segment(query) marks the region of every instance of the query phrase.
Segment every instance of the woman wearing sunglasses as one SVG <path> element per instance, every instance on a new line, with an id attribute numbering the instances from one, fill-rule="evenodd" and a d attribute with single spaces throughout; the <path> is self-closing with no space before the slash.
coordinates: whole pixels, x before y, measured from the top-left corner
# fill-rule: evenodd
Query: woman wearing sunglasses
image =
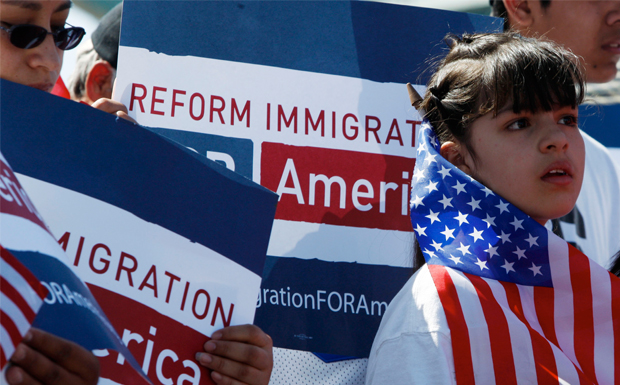
<path id="1" fill-rule="evenodd" d="M 68 0 L 62 1 L 0 0 L 0 77 L 18 83 L 48 92 L 52 90 L 59 76 L 64 50 L 71 49 L 78 45 L 84 34 L 84 29 L 65 24 L 72 3 Z M 33 328 L 25 336 L 23 342 L 19 344 L 10 360 L 11 364 L 5 372 L 6 380 L 9 384 L 96 384 L 98 380 L 99 366 L 97 358 L 90 352 L 76 344 Z M 107 104 L 108 112 L 125 109 L 117 104 L 111 108 L 111 104 Z"/>
<path id="2" fill-rule="evenodd" d="M 59 76 L 63 58 L 64 51 L 74 48 L 79 44 L 85 33 L 83 28 L 70 26 L 66 22 L 72 2 L 68 0 L 56 1 L 0 0 L 0 78 L 15 82 L 48 92 L 52 90 Z M 114 114 L 124 118 L 128 118 L 126 107 L 120 103 L 109 99 L 99 101 L 93 106 L 103 111 Z"/>

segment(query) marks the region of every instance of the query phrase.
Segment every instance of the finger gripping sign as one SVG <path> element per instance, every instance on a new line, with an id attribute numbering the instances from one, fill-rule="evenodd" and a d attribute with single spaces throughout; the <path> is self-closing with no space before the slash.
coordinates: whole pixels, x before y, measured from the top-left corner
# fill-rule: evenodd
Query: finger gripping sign
<path id="1" fill-rule="evenodd" d="M 135 358 L 135 365 L 143 370 L 155 384 L 211 384 L 209 372 L 194 359 L 212 333 L 223 327 L 253 322 L 260 279 L 277 202 L 275 194 L 209 159 L 141 127 L 83 105 L 53 97 L 3 80 L 2 85 L 2 151 L 11 162 L 22 184 L 54 233 L 56 246 L 66 253 L 67 263 L 87 283 L 113 328 Z M 97 352 L 105 378 L 118 383 L 134 383 L 129 355 L 103 349 Z M 89 309 L 89 304 L 80 297 L 71 286 L 51 277 L 43 280 L 50 293 L 44 300 L 55 306 Z M 37 109 L 10 102 L 16 95 L 32 100 Z"/>
<path id="2" fill-rule="evenodd" d="M 409 190 L 417 150 L 416 135 L 422 119 L 410 105 L 404 85 L 413 82 L 421 93 L 429 75 L 428 60 L 444 53 L 441 41 L 447 33 L 500 31 L 501 21 L 489 17 L 364 1 L 199 1 L 185 2 L 125 0 L 119 51 L 118 75 L 114 97 L 128 107 L 128 113 L 142 125 L 204 155 L 278 193 L 279 198 L 260 295 L 256 298 L 257 312 L 256 323 L 272 337 L 276 347 L 366 358 L 386 307 L 410 274 L 412 231 L 409 219 Z M 162 24 L 175 34 L 161 33 Z"/>

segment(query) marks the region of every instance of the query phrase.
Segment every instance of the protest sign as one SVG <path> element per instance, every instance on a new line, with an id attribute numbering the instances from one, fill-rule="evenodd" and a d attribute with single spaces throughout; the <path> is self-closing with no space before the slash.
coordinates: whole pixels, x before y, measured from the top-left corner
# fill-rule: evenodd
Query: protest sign
<path id="1" fill-rule="evenodd" d="M 68 258 L 47 228 L 43 219 L 4 157 L 0 152 L 0 243 L 2 283 L 2 326 L 1 330 L 2 364 L 3 369 L 25 334 L 32 325 L 57 336 L 77 343 L 89 350 L 96 350 L 99 356 L 111 354 L 110 349 L 127 358 L 131 365 L 127 370 L 136 383 L 147 383 L 137 363 L 128 351 L 83 281 L 77 277 L 68 264 Z M 114 373 L 104 366 L 101 372 L 102 377 L 110 376 Z M 4 383 L 4 371 L 0 382 Z"/>
<path id="2" fill-rule="evenodd" d="M 29 88 L 2 81 L 2 152 L 12 164 L 19 178 L 67 254 L 74 269 L 87 283 L 113 325 L 147 374 L 156 384 L 183 383 L 210 383 L 208 372 L 193 359 L 212 332 L 225 326 L 252 323 L 277 197 L 266 189 L 187 149 L 141 127 L 81 104 L 51 96 Z M 124 356 L 110 354 L 102 359 L 102 365 L 113 373 L 108 379 L 121 383 L 132 383 Z M 26 106 L 20 100 L 30 100 Z"/>
<path id="3" fill-rule="evenodd" d="M 339 1 L 267 2 L 258 1 L 212 2 L 125 1 L 121 32 L 118 72 L 114 98 L 127 106 L 131 115 L 141 124 L 233 169 L 281 195 L 269 247 L 255 322 L 274 338 L 274 346 L 366 358 L 382 315 L 390 301 L 411 273 L 413 236 L 408 216 L 410 182 L 416 154 L 415 133 L 422 119 L 409 104 L 404 84 L 411 80 L 421 92 L 427 59 L 443 52 L 442 38 L 449 32 L 497 31 L 502 23 L 489 17 L 376 3 Z"/>

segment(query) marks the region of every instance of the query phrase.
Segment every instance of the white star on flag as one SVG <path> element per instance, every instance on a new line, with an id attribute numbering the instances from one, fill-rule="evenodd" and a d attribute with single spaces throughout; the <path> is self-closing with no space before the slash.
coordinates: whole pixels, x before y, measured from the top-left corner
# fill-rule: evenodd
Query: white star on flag
<path id="1" fill-rule="evenodd" d="M 432 258 L 436 258 L 435 252 L 431 251 L 432 250 L 425 249 L 424 252 L 425 253 L 428 255 Z"/>
<path id="2" fill-rule="evenodd" d="M 425 177 L 424 172 L 425 171 L 421 168 L 416 168 L 415 170 L 412 178 L 416 178 L 416 180 L 420 180 L 424 178 Z"/>
<path id="3" fill-rule="evenodd" d="M 533 237 L 532 234 L 529 234 L 529 237 L 526 239 L 524 240 L 527 241 L 530 245 L 530 247 L 533 247 L 534 245 L 538 245 L 537 240 L 540 237 Z"/>
<path id="4" fill-rule="evenodd" d="M 450 258 L 448 259 L 452 260 L 457 266 L 460 262 L 461 264 L 464 262 L 461 262 L 460 257 L 454 257 L 454 256 L 450 254 Z"/>
<path id="5" fill-rule="evenodd" d="M 463 223 L 469 223 L 466 218 L 467 218 L 468 215 L 466 214 L 464 214 L 459 211 L 458 214 L 460 214 L 456 217 L 453 218 L 456 219 L 459 221 L 459 226 L 462 226 Z"/>
<path id="6" fill-rule="evenodd" d="M 444 195 L 443 194 L 443 199 L 438 201 L 443 204 L 444 207 L 442 208 L 446 209 L 448 207 L 453 207 L 453 204 L 452 206 L 451 202 L 453 198 L 448 198 Z"/>
<path id="7" fill-rule="evenodd" d="M 511 222 L 509 223 L 515 227 L 515 229 L 513 230 L 523 229 L 523 228 L 522 224 L 523 220 L 518 220 L 515 215 L 513 222 Z"/>
<path id="8" fill-rule="evenodd" d="M 541 266 L 537 266 L 533 263 L 532 262 L 532 267 L 528 268 L 534 273 L 534 277 L 535 276 L 539 274 L 542 275 L 541 271 L 540 273 Z"/>
<path id="9" fill-rule="evenodd" d="M 524 258 L 528 258 L 525 255 L 525 250 L 521 250 L 518 246 L 516 246 L 516 250 L 512 252 L 518 256 L 518 259 Z"/>
<path id="10" fill-rule="evenodd" d="M 412 199 L 411 204 L 414 208 L 416 208 L 420 205 L 424 206 L 423 202 L 422 204 L 423 198 L 416 195 L 414 199 Z"/>
<path id="11" fill-rule="evenodd" d="M 438 173 L 442 175 L 442 179 L 445 179 L 445 177 L 450 176 L 450 169 L 445 167 L 442 164 L 441 166 L 441 170 L 438 171 Z"/>
<path id="12" fill-rule="evenodd" d="M 492 191 L 485 186 L 483 186 L 482 190 L 485 194 L 485 197 L 488 197 L 490 195 L 495 195 Z"/>
<path id="13" fill-rule="evenodd" d="M 491 225 L 496 227 L 495 221 L 494 221 L 496 217 L 491 217 L 487 212 L 486 217 L 487 218 L 482 220 L 487 223 L 487 228 L 490 228 Z"/>
<path id="14" fill-rule="evenodd" d="M 515 272 L 515 271 L 513 267 L 514 263 L 510 263 L 506 260 L 505 259 L 505 264 L 500 267 L 504 268 L 506 270 L 506 274 L 508 274 L 510 271 Z"/>
<path id="15" fill-rule="evenodd" d="M 490 245 L 492 244 L 488 244 L 488 249 L 484 250 L 485 252 L 489 253 L 489 259 L 496 255 L 499 256 L 499 255 L 497 252 L 498 247 L 494 247 Z"/>
<path id="16" fill-rule="evenodd" d="M 427 188 L 429 191 L 429 193 L 433 191 L 437 191 L 437 187 L 438 182 L 435 182 L 429 181 L 429 184 L 426 186 L 424 187 Z"/>
<path id="17" fill-rule="evenodd" d="M 482 234 L 483 232 L 482 230 L 478 231 L 474 226 L 473 229 L 473 233 L 468 234 L 474 238 L 474 243 L 478 240 L 483 240 Z"/>
<path id="18" fill-rule="evenodd" d="M 425 160 L 425 162 L 431 163 L 437 161 L 434 159 L 438 156 L 430 153 L 427 153 Z"/>
<path id="19" fill-rule="evenodd" d="M 441 243 L 434 242 L 436 241 L 434 240 L 433 239 L 431 246 L 435 248 L 436 251 L 443 250 Z"/>
<path id="20" fill-rule="evenodd" d="M 500 238 L 502 240 L 502 244 L 505 244 L 507 242 L 512 242 L 509 237 L 510 235 L 510 233 L 506 234 L 502 229 L 501 231 L 501 235 L 498 235 L 497 238 Z"/>
<path id="21" fill-rule="evenodd" d="M 425 217 L 428 218 L 431 220 L 431 225 L 436 221 L 442 222 L 441 221 L 438 216 L 439 216 L 439 213 L 436 213 L 431 210 L 429 210 L 430 212 L 430 214 Z"/>
<path id="22" fill-rule="evenodd" d="M 481 209 L 479 204 L 481 200 L 476 200 L 472 197 L 470 202 L 468 203 L 467 204 L 471 206 L 472 210 L 472 212 L 476 210 L 477 209 Z"/>
<path id="23" fill-rule="evenodd" d="M 508 207 L 508 203 L 500 200 L 500 202 L 499 204 L 494 207 L 497 207 L 500 211 L 500 215 L 504 212 L 509 212 Z"/>
<path id="24" fill-rule="evenodd" d="M 446 239 L 446 241 L 451 238 L 455 238 L 453 234 L 455 230 L 456 229 L 450 229 L 446 226 L 445 225 L 445 230 L 439 233 L 445 235 Z"/>
<path id="25" fill-rule="evenodd" d="M 427 150 L 427 148 L 426 143 L 422 142 L 421 142 L 418 147 L 417 151 L 419 152 L 417 153 L 420 153 Z"/>
<path id="26" fill-rule="evenodd" d="M 460 247 L 456 249 L 462 252 L 463 256 L 464 256 L 468 254 L 471 254 L 469 250 L 470 246 L 466 246 L 462 244 L 464 243 L 460 243 Z"/>
<path id="27" fill-rule="evenodd" d="M 456 183 L 457 184 L 451 187 L 453 188 L 457 191 L 457 195 L 461 193 L 461 192 L 463 193 L 467 192 L 465 190 L 465 185 L 464 183 L 460 183 L 457 179 Z"/>
<path id="28" fill-rule="evenodd" d="M 488 269 L 488 267 L 486 265 L 487 262 L 485 261 L 481 261 L 481 260 L 477 258 L 477 262 L 474 263 L 479 266 L 481 270 Z"/>
<path id="29" fill-rule="evenodd" d="M 416 231 L 418 233 L 418 237 L 423 235 L 427 236 L 426 235 L 425 231 L 427 227 L 422 227 L 418 224 L 417 223 L 417 228 L 413 230 Z"/>

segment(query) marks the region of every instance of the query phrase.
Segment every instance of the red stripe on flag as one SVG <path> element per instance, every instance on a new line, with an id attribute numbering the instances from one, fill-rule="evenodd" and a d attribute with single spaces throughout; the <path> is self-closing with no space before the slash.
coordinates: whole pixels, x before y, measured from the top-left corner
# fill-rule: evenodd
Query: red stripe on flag
<path id="1" fill-rule="evenodd" d="M 30 285 L 40 297 L 42 300 L 47 294 L 47 290 L 39 281 L 31 271 L 27 268 L 16 258 L 6 249 L 0 245 L 0 254 L 1 258 L 22 276 L 25 281 Z"/>
<path id="2" fill-rule="evenodd" d="M 467 326 L 453 281 L 444 267 L 439 265 L 433 265 L 429 264 L 428 267 L 439 295 L 446 317 L 451 334 L 452 346 L 454 360 L 456 381 L 459 384 L 474 384 L 475 380 L 469 334 Z"/>
<path id="3" fill-rule="evenodd" d="M 594 366 L 594 340 L 593 307 L 591 281 L 589 261 L 585 256 L 573 247 L 569 246 L 569 263 L 573 296 L 574 326 L 574 342 L 576 358 L 583 372 L 591 381 L 595 381 L 596 378 Z"/>
<path id="4" fill-rule="evenodd" d="M 554 301 L 555 301 L 553 288 L 536 286 L 534 289 L 534 301 L 537 318 L 546 339 L 556 346 L 559 346 L 556 334 L 555 326 Z"/>
<path id="5" fill-rule="evenodd" d="M 469 274 L 465 274 L 472 283 L 476 290 L 481 303 L 483 312 L 487 323 L 489 325 L 488 330 L 490 339 L 495 377 L 497 383 L 506 384 L 517 384 L 516 373 L 514 363 L 514 357 L 512 352 L 510 334 L 507 320 L 501 307 L 494 297 L 490 286 L 481 277 Z"/>
<path id="6" fill-rule="evenodd" d="M 610 273 L 611 290 L 612 298 L 612 312 L 613 324 L 614 346 L 614 384 L 620 385 L 620 279 Z"/>
<path id="7" fill-rule="evenodd" d="M 18 307 L 30 324 L 33 322 L 36 315 L 30 306 L 23 297 L 21 293 L 8 282 L 4 277 L 0 276 L 0 289 L 2 293 L 6 296 Z"/>
<path id="8" fill-rule="evenodd" d="M 0 370 L 3 370 L 8 361 L 7 360 L 6 353 L 5 355 L 4 349 L 0 348 Z"/>
<path id="9" fill-rule="evenodd" d="M 7 332 L 14 346 L 20 343 L 23 337 L 13 319 L 2 310 L 0 308 L 0 322 Z"/>
<path id="10" fill-rule="evenodd" d="M 500 281 L 505 290 L 509 306 L 513 312 L 528 329 L 530 334 L 538 384 L 552 384 L 557 385 L 559 382 L 559 377 L 557 371 L 557 366 L 552 348 L 547 340 L 532 328 L 524 313 L 522 305 L 521 296 L 519 290 L 515 284 Z M 553 299 L 546 305 L 553 307 Z"/>

